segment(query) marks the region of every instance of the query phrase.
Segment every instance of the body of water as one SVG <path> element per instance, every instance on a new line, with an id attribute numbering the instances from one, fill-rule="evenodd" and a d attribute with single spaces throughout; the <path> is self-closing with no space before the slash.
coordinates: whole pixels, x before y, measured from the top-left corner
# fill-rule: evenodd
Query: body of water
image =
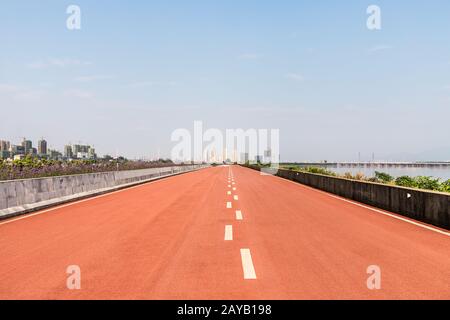
<path id="1" fill-rule="evenodd" d="M 337 166 L 330 165 L 326 166 L 319 166 L 342 175 L 347 172 L 353 174 L 361 173 L 368 177 L 374 177 L 376 171 L 387 173 L 394 177 L 407 176 L 415 177 L 416 176 L 430 176 L 436 178 L 440 178 L 442 182 L 450 179 L 450 167 L 439 166 L 433 167 L 383 167 L 361 166 Z"/>

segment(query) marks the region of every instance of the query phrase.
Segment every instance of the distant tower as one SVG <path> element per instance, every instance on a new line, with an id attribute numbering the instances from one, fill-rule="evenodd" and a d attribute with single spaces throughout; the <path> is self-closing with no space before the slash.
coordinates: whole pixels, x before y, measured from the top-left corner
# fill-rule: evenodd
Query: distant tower
<path id="1" fill-rule="evenodd" d="M 32 141 L 28 140 L 25 139 L 27 138 L 23 138 L 22 145 L 22 146 L 24 149 L 25 154 L 29 154 L 31 152 L 32 148 Z"/>
<path id="2" fill-rule="evenodd" d="M 38 141 L 38 154 L 41 155 L 46 155 L 47 153 L 47 141 L 42 138 L 42 139 Z"/>

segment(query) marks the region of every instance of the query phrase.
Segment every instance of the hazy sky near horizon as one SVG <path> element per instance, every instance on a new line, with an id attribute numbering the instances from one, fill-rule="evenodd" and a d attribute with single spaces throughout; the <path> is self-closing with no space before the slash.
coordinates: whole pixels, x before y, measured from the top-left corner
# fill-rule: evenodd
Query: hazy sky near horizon
<path id="1" fill-rule="evenodd" d="M 303 1 L 298 0 L 266 1 L 256 0 L 186 1 L 115 1 L 7 0 L 0 3 L 0 138 L 17 143 L 25 136 L 35 141 L 44 136 L 52 146 L 61 150 L 68 141 L 94 144 L 99 153 L 120 154 L 130 157 L 154 157 L 159 149 L 161 156 L 168 157 L 174 144 L 170 141 L 171 132 L 179 128 L 193 129 L 194 120 L 201 120 L 207 128 L 255 128 L 280 129 L 281 157 L 283 161 L 306 160 L 356 160 L 360 151 L 363 160 L 370 160 L 373 151 L 378 159 L 405 159 L 425 157 L 431 160 L 450 160 L 450 4 L 449 0 L 411 1 Z M 66 9 L 71 3 L 81 7 L 81 30 L 69 31 L 66 27 Z M 382 30 L 368 31 L 366 9 L 371 3 L 381 7 Z"/>

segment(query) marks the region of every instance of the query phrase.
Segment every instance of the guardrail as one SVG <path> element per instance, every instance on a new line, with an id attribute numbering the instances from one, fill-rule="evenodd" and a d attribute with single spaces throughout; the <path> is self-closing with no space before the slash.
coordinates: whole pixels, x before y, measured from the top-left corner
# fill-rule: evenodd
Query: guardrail
<path id="1" fill-rule="evenodd" d="M 375 207 L 449 230 L 450 228 L 450 195 L 445 193 L 414 189 L 377 183 L 352 180 L 324 175 L 301 172 L 279 169 L 275 175 L 287 179 L 349 199 Z M 260 167 L 256 166 L 246 166 L 252 169 L 260 171 Z"/>

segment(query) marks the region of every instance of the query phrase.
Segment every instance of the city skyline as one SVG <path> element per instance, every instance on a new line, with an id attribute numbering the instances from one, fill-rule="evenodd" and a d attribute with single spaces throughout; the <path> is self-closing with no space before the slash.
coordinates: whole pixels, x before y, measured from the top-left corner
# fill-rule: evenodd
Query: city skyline
<path id="1" fill-rule="evenodd" d="M 71 143 L 64 145 L 63 151 L 48 146 L 48 142 L 42 136 L 37 142 L 37 146 L 33 148 L 33 140 L 23 137 L 19 145 L 6 139 L 0 139 L 0 159 L 13 160 L 22 159 L 28 156 L 58 160 L 67 159 L 65 160 L 78 159 L 90 159 L 95 160 L 97 157 L 95 147 L 88 145 L 89 144 L 84 145 L 80 143 L 76 144 Z"/>
<path id="2" fill-rule="evenodd" d="M 10 140 L 0 138 L 0 158 L 13 160 L 15 157 L 22 158 L 28 155 L 32 156 L 59 159 L 97 159 L 95 147 L 88 144 L 83 144 L 82 142 L 65 144 L 62 149 L 48 147 L 48 141 L 41 137 L 37 142 L 37 146 L 34 148 L 33 140 L 23 137 L 21 142 L 17 144 Z M 250 160 L 257 162 L 269 157 L 270 149 L 261 153 L 262 155 L 256 155 L 251 160 L 248 153 L 239 153 L 235 146 L 230 152 L 226 147 L 221 152 L 214 148 L 204 149 L 202 153 L 202 159 L 197 160 L 209 163 L 220 163 L 225 161 L 238 162 L 246 162 Z M 119 153 L 113 157 L 109 154 L 104 154 L 101 158 L 111 158 L 127 157 Z M 139 160 L 148 159 L 155 160 L 164 159 L 158 156 L 156 157 L 143 157 Z M 190 158 L 180 160 L 180 162 L 185 161 L 194 161 L 195 156 Z"/>

